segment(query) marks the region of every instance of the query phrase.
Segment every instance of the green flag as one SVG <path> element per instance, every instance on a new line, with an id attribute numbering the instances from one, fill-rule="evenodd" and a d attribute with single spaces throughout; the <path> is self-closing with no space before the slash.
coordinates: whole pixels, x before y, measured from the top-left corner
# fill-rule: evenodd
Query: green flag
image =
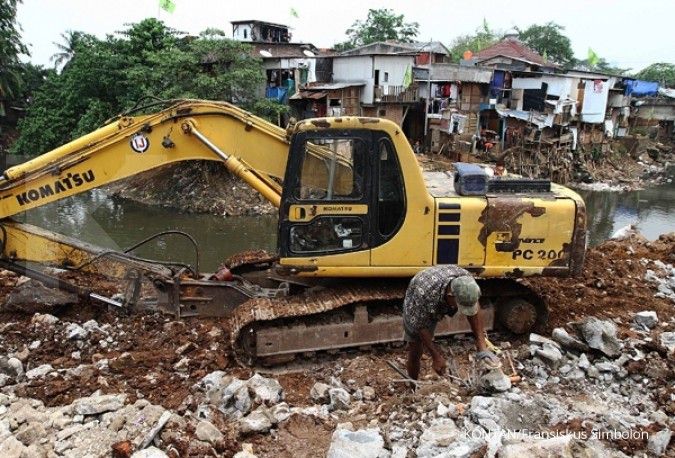
<path id="1" fill-rule="evenodd" d="M 172 13 L 175 11 L 176 5 L 174 1 L 172 0 L 159 0 L 159 7 L 164 10 L 170 13 Z"/>
<path id="2" fill-rule="evenodd" d="M 413 82 L 412 67 L 413 66 L 409 65 L 408 65 L 405 71 L 404 77 L 403 80 L 403 85 L 406 90 Z"/>
<path id="3" fill-rule="evenodd" d="M 296 9 L 292 7 L 290 9 L 290 15 L 295 18 L 299 18 L 299 15 Z"/>
<path id="4" fill-rule="evenodd" d="M 589 46 L 588 51 L 588 62 L 589 66 L 593 67 L 596 66 L 599 60 L 599 57 Z"/>

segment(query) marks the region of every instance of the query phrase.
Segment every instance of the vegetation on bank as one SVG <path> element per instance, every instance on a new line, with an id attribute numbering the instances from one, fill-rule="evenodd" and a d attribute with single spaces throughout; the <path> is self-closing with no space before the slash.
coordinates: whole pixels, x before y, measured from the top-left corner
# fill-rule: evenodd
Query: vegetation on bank
<path id="1" fill-rule="evenodd" d="M 19 135 L 10 152 L 25 154 L 41 154 L 99 127 L 108 119 L 135 106 L 141 100 L 150 96 L 163 99 L 184 98 L 197 98 L 230 101 L 260 115 L 276 120 L 278 113 L 285 110 L 283 106 L 264 98 L 259 89 L 265 78 L 261 58 L 252 56 L 248 45 L 224 38 L 224 32 L 213 29 L 206 30 L 197 37 L 191 37 L 168 27 L 158 20 L 150 18 L 102 39 L 85 33 L 69 31 L 61 35 L 64 40 L 53 60 L 57 70 L 45 71 L 30 65 L 31 72 L 26 72 L 25 84 L 34 90 L 29 94 L 19 91 L 27 106 L 25 117 L 18 122 Z M 32 75 L 41 71 L 36 80 Z"/>

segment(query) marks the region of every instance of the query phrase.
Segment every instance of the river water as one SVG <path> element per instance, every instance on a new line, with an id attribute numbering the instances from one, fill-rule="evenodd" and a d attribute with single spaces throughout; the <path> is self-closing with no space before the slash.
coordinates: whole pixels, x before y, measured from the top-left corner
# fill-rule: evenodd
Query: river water
<path id="1" fill-rule="evenodd" d="M 277 221 L 275 216 L 247 217 L 227 217 L 199 214 L 188 214 L 169 209 L 154 207 L 116 198 L 110 198 L 102 190 L 96 190 L 30 211 L 18 218 L 26 222 L 107 248 L 124 249 L 158 232 L 173 229 L 185 231 L 195 238 L 200 247 L 202 262 L 201 271 L 213 271 L 227 257 L 244 249 L 261 248 L 272 252 L 276 250 Z M 636 224 L 639 230 L 648 238 L 655 239 L 662 233 L 675 231 L 675 181 L 645 190 L 620 193 L 615 192 L 579 191 L 586 202 L 588 213 L 589 243 L 595 245 L 609 238 L 616 230 L 629 224 Z M 174 235 L 148 243 L 134 252 L 138 255 L 149 258 L 194 263 L 194 249 L 187 241 Z M 670 168 L 670 175 L 675 177 L 675 168 Z"/>

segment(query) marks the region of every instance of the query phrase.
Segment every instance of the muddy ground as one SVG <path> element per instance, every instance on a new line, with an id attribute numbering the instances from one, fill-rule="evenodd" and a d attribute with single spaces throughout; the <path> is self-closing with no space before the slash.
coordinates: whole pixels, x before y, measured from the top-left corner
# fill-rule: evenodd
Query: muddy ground
<path id="1" fill-rule="evenodd" d="M 115 445 L 130 452 L 140 444 L 138 429 L 148 432 L 163 411 L 172 416 L 153 440 L 158 456 L 220 456 L 231 456 L 245 448 L 257 456 L 324 456 L 330 449 L 333 456 L 530 456 L 572 455 L 582 449 L 587 456 L 675 455 L 668 443 L 675 428 L 675 340 L 675 277 L 675 233 L 650 242 L 633 233 L 625 240 L 607 242 L 588 251 L 583 275 L 578 278 L 525 280 L 547 300 L 551 318 L 541 337 L 515 336 L 493 331 L 489 337 L 501 350 L 506 373 L 514 371 L 523 379 L 506 393 L 484 396 L 472 382 L 472 339 L 465 337 L 447 339 L 442 342 L 445 353 L 454 355 L 454 378 L 435 377 L 425 359 L 423 385 L 414 393 L 387 364 L 389 360 L 404 368 L 405 350 L 398 346 L 320 355 L 273 368 L 238 367 L 230 356 L 225 322 L 218 319 L 188 319 L 178 322 L 156 314 L 121 316 L 90 304 L 48 310 L 53 316 L 5 310 L 0 317 L 0 386 L 0 441 L 22 456 L 107 456 Z M 573 324 L 594 317 L 616 328 L 617 353 L 585 347 L 581 350 L 547 340 L 563 329 L 582 341 Z M 566 435 L 555 443 L 490 436 L 496 431 L 511 433 L 515 430 Z M 256 372 L 281 385 L 279 399 L 259 399 L 258 386 L 249 380 Z M 23 280 L 7 272 L 0 274 L 1 294 L 6 297 Z M 248 382 L 249 394 L 229 405 L 223 392 Z M 344 434 L 354 435 L 378 454 L 357 455 Z M 642 437 L 601 437 L 595 441 L 593 431 L 641 431 Z M 642 311 L 656 312 L 657 323 L 636 324 L 635 315 Z M 84 415 L 77 415 L 83 402 L 95 403 L 99 403 Z M 22 376 L 12 372 L 10 357 L 21 362 Z M 322 397 L 317 382 L 330 392 Z"/>

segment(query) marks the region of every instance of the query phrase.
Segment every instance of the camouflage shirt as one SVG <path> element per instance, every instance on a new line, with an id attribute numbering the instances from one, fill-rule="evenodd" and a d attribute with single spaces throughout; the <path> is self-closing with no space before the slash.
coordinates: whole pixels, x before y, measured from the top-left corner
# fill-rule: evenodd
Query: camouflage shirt
<path id="1" fill-rule="evenodd" d="M 415 334 L 422 329 L 433 329 L 436 323 L 446 315 L 451 315 L 458 310 L 448 307 L 445 297 L 447 288 L 452 280 L 460 276 L 471 275 L 468 271 L 455 265 L 440 265 L 423 270 L 413 277 L 407 289 L 403 305 L 403 320 L 405 329 L 411 334 Z"/>

